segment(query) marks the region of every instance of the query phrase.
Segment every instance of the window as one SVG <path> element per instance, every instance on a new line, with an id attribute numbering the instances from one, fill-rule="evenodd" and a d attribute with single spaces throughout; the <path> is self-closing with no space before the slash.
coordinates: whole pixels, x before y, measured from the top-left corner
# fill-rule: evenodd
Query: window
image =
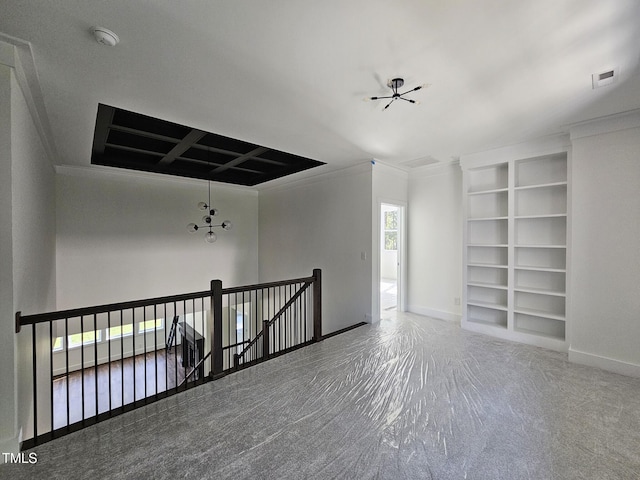
<path id="1" fill-rule="evenodd" d="M 55 352 L 63 350 L 63 342 L 64 338 L 62 337 L 55 337 L 53 342 L 52 351 Z"/>
<path id="2" fill-rule="evenodd" d="M 384 250 L 397 250 L 398 232 L 397 233 L 398 223 L 398 210 L 384 212 Z"/>
<path id="3" fill-rule="evenodd" d="M 133 324 L 126 324 L 126 325 L 107 328 L 107 339 L 111 340 L 132 335 L 133 333 Z"/>
<path id="4" fill-rule="evenodd" d="M 68 348 L 73 348 L 78 347 L 84 345 L 90 345 L 101 341 L 102 335 L 102 330 L 96 331 L 89 331 L 68 336 Z"/>
<path id="5" fill-rule="evenodd" d="M 164 319 L 157 319 L 153 320 L 148 320 L 144 321 L 139 324 L 138 333 L 139 334 L 151 332 L 162 329 L 164 324 Z"/>
<path id="6" fill-rule="evenodd" d="M 236 342 L 239 343 L 243 342 L 244 338 L 244 315 L 240 312 L 236 312 Z"/>

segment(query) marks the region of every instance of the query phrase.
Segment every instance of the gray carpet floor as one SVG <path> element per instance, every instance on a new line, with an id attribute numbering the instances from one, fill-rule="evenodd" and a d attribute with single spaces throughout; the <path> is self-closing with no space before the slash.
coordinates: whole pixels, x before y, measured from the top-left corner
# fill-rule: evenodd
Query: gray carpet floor
<path id="1" fill-rule="evenodd" d="M 37 464 L 0 465 L 0 478 L 21 479 L 331 479 L 599 479 L 640 479 L 640 380 L 568 363 L 565 354 L 503 341 L 461 330 L 453 324 L 409 314 L 399 314 L 397 318 L 351 331 L 107 421 L 35 448 Z"/>

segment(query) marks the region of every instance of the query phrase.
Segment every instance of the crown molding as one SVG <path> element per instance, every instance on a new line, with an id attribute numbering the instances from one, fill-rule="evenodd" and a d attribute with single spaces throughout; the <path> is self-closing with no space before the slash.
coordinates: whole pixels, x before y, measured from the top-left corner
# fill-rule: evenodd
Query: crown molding
<path id="1" fill-rule="evenodd" d="M 570 136 L 571 140 L 617 131 L 640 127 L 640 109 L 636 109 L 629 111 L 588 120 L 574 124 L 569 126 Z"/>
<path id="2" fill-rule="evenodd" d="M 255 187 L 261 193 L 283 190 L 316 183 L 336 178 L 342 178 L 346 176 L 356 175 L 364 173 L 371 173 L 372 169 L 372 162 L 369 161 L 360 163 L 344 168 L 327 171 L 313 175 L 308 175 L 302 178 L 298 178 L 287 181 L 269 185 Z M 300 173 L 308 173 L 308 170 Z M 285 179 L 288 177 L 282 177 Z"/>
<path id="3" fill-rule="evenodd" d="M 126 179 L 134 181 L 141 181 L 153 183 L 170 183 L 176 185 L 194 186 L 197 185 L 208 185 L 207 180 L 167 175 L 156 173 L 130 170 L 120 169 L 112 167 L 94 165 L 88 166 L 64 165 L 56 165 L 55 170 L 57 175 L 73 177 L 101 179 L 107 178 L 120 179 Z M 258 196 L 258 191 L 253 187 L 243 186 L 211 181 L 211 185 L 218 190 L 225 190 L 243 193 Z"/>
<path id="4" fill-rule="evenodd" d="M 0 43 L 3 43 L 2 54 L 3 64 L 8 61 L 8 46 L 13 47 L 13 65 L 8 65 L 14 69 L 16 79 L 24 97 L 29 111 L 46 153 L 52 166 L 60 163 L 45 105 L 36 68 L 32 47 L 29 42 L 4 34 L 0 32 Z"/>

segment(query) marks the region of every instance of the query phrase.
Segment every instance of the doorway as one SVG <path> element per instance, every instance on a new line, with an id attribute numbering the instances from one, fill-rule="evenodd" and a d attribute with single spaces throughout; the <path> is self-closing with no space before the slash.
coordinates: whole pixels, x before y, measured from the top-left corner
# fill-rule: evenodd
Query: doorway
<path id="1" fill-rule="evenodd" d="M 403 238 L 403 220 L 404 206 L 381 202 L 380 207 L 380 240 L 379 263 L 379 296 L 380 316 L 383 317 L 387 313 L 402 310 L 402 299 L 401 290 L 403 285 L 402 278 Z"/>

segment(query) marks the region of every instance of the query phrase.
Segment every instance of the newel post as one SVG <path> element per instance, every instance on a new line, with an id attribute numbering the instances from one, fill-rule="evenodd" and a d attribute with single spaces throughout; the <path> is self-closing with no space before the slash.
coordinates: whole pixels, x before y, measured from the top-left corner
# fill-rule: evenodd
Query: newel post
<path id="1" fill-rule="evenodd" d="M 221 280 L 211 280 L 211 313 L 213 320 L 213 324 L 210 332 L 211 336 L 211 346 L 212 350 L 211 357 L 212 361 L 211 368 L 211 376 L 215 378 L 223 373 L 223 357 L 222 340 L 223 336 L 222 327 L 222 284 Z"/>
<path id="2" fill-rule="evenodd" d="M 313 286 L 313 339 L 316 343 L 322 340 L 322 277 L 321 269 L 314 269 L 313 272 L 314 281 Z"/>
<path id="3" fill-rule="evenodd" d="M 268 360 L 270 356 L 270 339 L 269 324 L 269 320 L 263 320 L 262 341 L 263 339 L 263 360 Z"/>

